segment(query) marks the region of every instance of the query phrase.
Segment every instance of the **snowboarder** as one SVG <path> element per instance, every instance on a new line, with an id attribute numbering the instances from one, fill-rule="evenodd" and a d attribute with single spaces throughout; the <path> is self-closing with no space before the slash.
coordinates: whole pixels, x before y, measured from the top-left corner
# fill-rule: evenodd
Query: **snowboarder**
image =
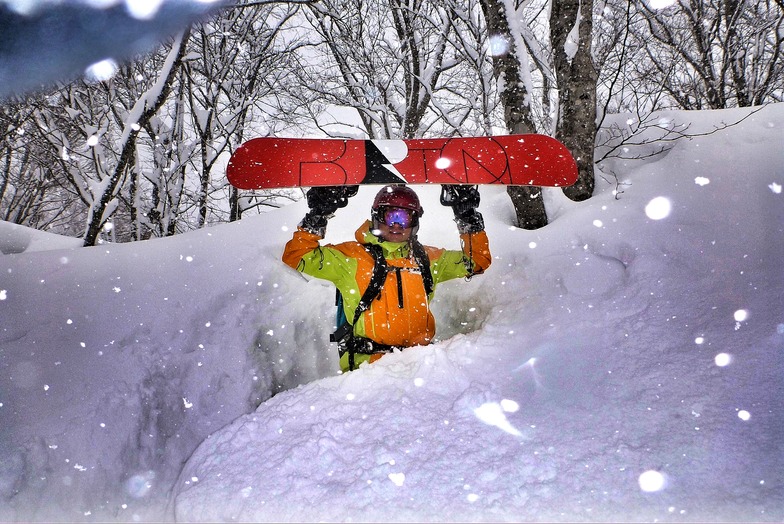
<path id="1" fill-rule="evenodd" d="M 480 196 L 476 186 L 442 185 L 441 204 L 452 207 L 462 243 L 462 251 L 423 246 L 416 238 L 423 209 L 415 192 L 402 184 L 383 187 L 375 197 L 371 211 L 371 218 L 363 223 L 355 233 L 356 241 L 321 246 L 319 242 L 325 236 L 327 221 L 357 193 L 358 186 L 313 187 L 306 194 L 309 210 L 285 248 L 282 259 L 286 264 L 306 274 L 333 282 L 338 290 L 338 328 L 331 340 L 338 342 L 341 370 L 346 371 L 356 369 L 362 362 L 372 362 L 393 350 L 431 343 L 435 334 L 435 319 L 429 308 L 435 286 L 441 282 L 457 278 L 469 278 L 486 270 L 492 262 L 482 215 L 478 211 Z"/>

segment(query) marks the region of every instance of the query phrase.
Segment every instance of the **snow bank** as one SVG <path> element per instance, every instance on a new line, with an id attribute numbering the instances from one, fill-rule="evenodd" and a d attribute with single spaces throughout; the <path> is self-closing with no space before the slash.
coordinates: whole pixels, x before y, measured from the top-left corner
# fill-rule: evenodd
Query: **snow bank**
<path id="1" fill-rule="evenodd" d="M 0 447 L 0 521 L 301 521 L 306 520 L 383 521 L 607 521 L 783 520 L 782 433 L 784 206 L 781 138 L 784 104 L 770 106 L 725 131 L 684 140 L 658 159 L 608 163 L 619 178 L 599 178 L 597 196 L 584 203 L 569 202 L 557 191 L 547 192 L 552 224 L 536 232 L 510 229 L 513 210 L 502 188 L 482 188 L 482 204 L 495 261 L 485 276 L 440 285 L 434 305 L 439 325 L 438 343 L 388 356 L 355 372 L 339 376 L 335 350 L 326 342 L 334 317 L 334 290 L 327 284 L 300 276 L 279 262 L 280 250 L 306 209 L 300 202 L 255 218 L 166 239 L 130 244 L 0 255 Z M 437 204 L 438 188 L 417 188 L 426 208 L 421 234 L 423 242 L 456 249 L 458 237 L 448 211 Z M 365 187 L 329 224 L 328 241 L 351 238 L 375 191 Z M 705 131 L 750 111 L 680 112 L 668 116 Z"/>
<path id="2" fill-rule="evenodd" d="M 484 203 L 496 261 L 491 271 L 468 284 L 450 284 L 439 300 L 451 337 L 430 347 L 408 350 L 347 375 L 321 380 L 275 397 L 203 443 L 186 466 L 176 488 L 174 512 L 180 521 L 495 521 L 780 520 L 782 516 L 782 349 L 784 345 L 784 311 L 781 264 L 784 259 L 784 229 L 780 136 L 783 108 L 773 105 L 736 128 L 678 143 L 665 158 L 627 172 L 621 179 L 625 190 L 618 200 L 606 185 L 589 203 L 571 204 L 553 194 L 559 219 L 537 232 L 511 231 L 507 226 L 509 211 L 502 194 L 488 189 Z M 691 132 L 740 115 L 740 111 L 676 115 L 702 118 Z"/>
<path id="3" fill-rule="evenodd" d="M 40 231 L 9 222 L 0 221 L 0 253 L 5 254 L 17 254 L 26 252 L 43 251 L 81 247 L 83 243 L 80 239 L 62 236 Z"/>

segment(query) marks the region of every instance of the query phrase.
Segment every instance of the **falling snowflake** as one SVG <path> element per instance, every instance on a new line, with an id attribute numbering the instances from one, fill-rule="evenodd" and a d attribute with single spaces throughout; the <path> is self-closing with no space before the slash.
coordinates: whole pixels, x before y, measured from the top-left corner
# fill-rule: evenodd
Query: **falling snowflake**
<path id="1" fill-rule="evenodd" d="M 642 491 L 647 492 L 655 492 L 660 491 L 666 487 L 666 478 L 664 474 L 654 470 L 648 470 L 641 474 L 637 480 Z"/>

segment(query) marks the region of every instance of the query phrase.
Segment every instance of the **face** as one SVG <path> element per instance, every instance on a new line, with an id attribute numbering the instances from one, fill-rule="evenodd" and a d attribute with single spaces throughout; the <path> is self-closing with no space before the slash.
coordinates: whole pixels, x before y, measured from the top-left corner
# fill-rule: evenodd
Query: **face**
<path id="1" fill-rule="evenodd" d="M 377 236 L 385 241 L 394 242 L 405 242 L 410 240 L 416 220 L 413 212 L 407 209 L 389 207 L 381 210 L 377 226 L 379 232 Z"/>

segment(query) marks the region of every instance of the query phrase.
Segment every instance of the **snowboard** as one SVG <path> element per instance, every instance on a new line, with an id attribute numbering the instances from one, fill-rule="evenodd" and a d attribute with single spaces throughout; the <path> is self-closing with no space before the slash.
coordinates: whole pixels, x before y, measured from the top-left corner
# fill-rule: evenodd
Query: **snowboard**
<path id="1" fill-rule="evenodd" d="M 227 166 L 227 179 L 237 189 L 262 189 L 367 184 L 491 184 L 565 187 L 577 181 L 577 166 L 568 149 L 555 139 L 540 133 L 485 137 L 395 140 L 353 140 L 262 137 L 250 140 L 241 145 L 232 155 Z"/>

